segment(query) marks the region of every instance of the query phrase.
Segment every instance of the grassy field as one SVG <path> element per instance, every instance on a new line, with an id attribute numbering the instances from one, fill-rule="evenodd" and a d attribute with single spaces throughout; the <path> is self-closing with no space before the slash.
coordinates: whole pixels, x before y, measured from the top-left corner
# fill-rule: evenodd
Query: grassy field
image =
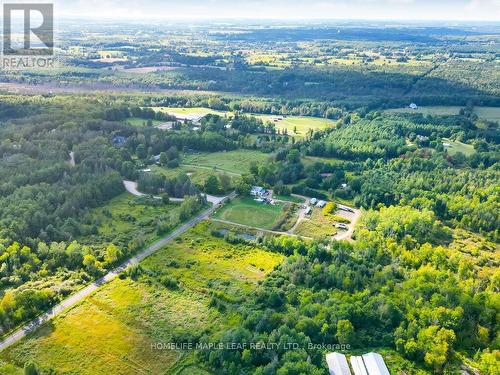
<path id="1" fill-rule="evenodd" d="M 145 127 L 147 123 L 147 120 L 140 118 L 133 117 L 127 119 L 126 122 L 133 126 L 140 127 Z M 153 124 L 153 126 L 156 126 L 162 123 L 162 121 L 156 120 L 152 120 Z"/>
<path id="2" fill-rule="evenodd" d="M 301 221 L 293 233 L 300 236 L 308 237 L 316 239 L 321 238 L 327 236 L 332 236 L 337 233 L 337 229 L 335 228 L 334 223 L 331 216 L 324 215 L 321 209 L 317 208 L 313 208 L 311 216 Z"/>
<path id="3" fill-rule="evenodd" d="M 283 204 L 269 205 L 257 202 L 252 197 L 245 197 L 235 199 L 220 209 L 214 214 L 214 218 L 232 222 L 239 224 L 266 229 L 272 229 L 277 221 L 283 208 Z"/>
<path id="4" fill-rule="evenodd" d="M 250 163 L 254 161 L 258 163 L 262 163 L 266 162 L 270 155 L 258 151 L 244 150 L 236 150 L 234 151 L 209 153 L 189 154 L 185 155 L 182 159 L 182 163 L 186 165 L 206 168 L 223 171 L 233 174 L 238 175 L 244 174 L 249 172 Z"/>
<path id="5" fill-rule="evenodd" d="M 156 231 L 156 223 L 160 220 L 166 221 L 174 225 L 179 224 L 179 210 L 180 206 L 177 204 L 162 205 L 147 204 L 136 197 L 128 193 L 124 193 L 111 200 L 103 207 L 92 209 L 89 214 L 92 222 L 96 224 L 98 231 L 98 239 L 92 236 L 80 239 L 78 241 L 94 243 L 98 240 L 102 242 L 114 242 L 115 238 L 119 237 L 125 234 L 134 238 L 141 238 L 146 243 L 152 242 L 159 237 Z"/>
<path id="6" fill-rule="evenodd" d="M 385 111 L 391 113 L 418 113 L 434 115 L 458 115 L 462 107 L 458 106 L 427 106 L 423 107 L 419 107 L 415 110 L 409 108 L 405 108 L 391 109 Z M 480 118 L 491 121 L 500 121 L 500 107 L 474 107 L 474 113 Z"/>
<path id="7" fill-rule="evenodd" d="M 286 129 L 290 136 L 305 137 L 309 129 L 316 130 L 322 130 L 335 124 L 335 121 L 327 119 L 315 117 L 295 116 L 264 115 L 260 114 L 250 114 L 266 122 L 270 122 L 274 124 L 276 128 L 282 131 Z M 217 114 L 221 116 L 231 116 L 233 113 L 226 111 L 220 111 L 202 107 L 186 108 L 164 107 L 154 107 L 155 110 L 182 117 L 194 117 L 203 116 L 209 114 Z M 293 132 L 296 127 L 297 133 Z"/>
<path id="8" fill-rule="evenodd" d="M 151 168 L 153 173 L 161 174 L 169 178 L 173 178 L 177 177 L 181 173 L 187 174 L 192 182 L 198 186 L 203 186 L 203 185 L 207 178 L 211 175 L 220 176 L 218 175 L 226 174 L 233 179 L 238 177 L 230 173 L 219 170 L 214 170 L 208 167 L 200 167 L 188 165 L 182 165 L 179 167 L 172 169 L 160 166 L 152 166 Z"/>
<path id="9" fill-rule="evenodd" d="M 204 369 L 195 366 L 194 355 L 191 351 L 159 350 L 152 347 L 153 343 L 169 343 L 175 337 L 185 337 L 189 335 L 198 339 L 204 332 L 213 332 L 236 323 L 239 318 L 234 307 L 238 305 L 238 301 L 251 293 L 258 282 L 283 260 L 283 256 L 248 245 L 231 245 L 219 238 L 210 236 L 211 224 L 206 220 L 140 264 L 144 272 L 136 279 L 116 279 L 103 287 L 82 303 L 56 318 L 51 324 L 46 325 L 30 336 L 0 354 L 0 361 L 10 364 L 0 368 L 2 374 L 23 374 L 21 368 L 26 361 L 33 360 L 45 368 L 57 369 L 59 373 L 92 375 L 97 374 L 205 374 Z M 225 312 L 213 306 L 211 292 L 216 292 L 227 306 Z M 162 280 L 166 277 L 177 281 L 178 287 L 166 287 Z"/>
<path id="10" fill-rule="evenodd" d="M 326 128 L 334 125 L 335 121 L 323 118 L 309 117 L 289 116 L 285 117 L 281 116 L 261 115 L 254 115 L 265 122 L 270 122 L 274 124 L 276 128 L 282 131 L 286 130 L 290 136 L 305 137 L 310 129 L 314 131 L 326 129 Z M 296 134 L 294 131 L 296 129 Z"/>
<path id="11" fill-rule="evenodd" d="M 459 152 L 465 155 L 466 156 L 470 156 L 474 154 L 475 152 L 474 147 L 471 145 L 466 144 L 458 141 L 453 141 L 449 139 L 443 138 L 443 143 L 446 143 L 450 145 L 449 147 L 445 147 L 450 155 L 454 155 Z"/>

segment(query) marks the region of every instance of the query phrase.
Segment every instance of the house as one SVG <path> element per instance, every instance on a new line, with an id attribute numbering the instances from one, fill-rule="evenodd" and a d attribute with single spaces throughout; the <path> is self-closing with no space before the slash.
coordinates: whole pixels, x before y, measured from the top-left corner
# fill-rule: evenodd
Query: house
<path id="1" fill-rule="evenodd" d="M 348 363 L 344 354 L 334 352 L 326 354 L 326 360 L 329 370 L 329 375 L 351 375 Z"/>
<path id="2" fill-rule="evenodd" d="M 160 154 L 153 156 L 155 163 L 158 164 L 160 163 Z"/>
<path id="3" fill-rule="evenodd" d="M 310 201 L 311 205 L 316 205 L 316 204 L 318 200 L 316 198 L 312 198 Z"/>
<path id="4" fill-rule="evenodd" d="M 381 355 L 377 353 L 372 352 L 363 355 L 362 358 L 366 369 L 369 375 L 390 375 L 390 374 Z"/>
<path id="5" fill-rule="evenodd" d="M 267 190 L 260 186 L 253 186 L 250 192 L 250 195 L 257 197 L 262 197 L 267 195 Z"/>
<path id="6" fill-rule="evenodd" d="M 368 375 L 365 365 L 361 356 L 351 356 L 350 359 L 351 366 L 354 373 L 354 375 Z"/>
<path id="7" fill-rule="evenodd" d="M 120 146 L 126 143 L 127 138 L 123 136 L 115 136 L 112 138 L 112 142 L 113 146 Z"/>
<path id="8" fill-rule="evenodd" d="M 430 139 L 426 136 L 420 135 L 417 135 L 416 137 L 419 142 L 426 142 Z"/>
<path id="9" fill-rule="evenodd" d="M 409 106 L 409 108 L 414 110 L 418 109 L 418 107 L 415 103 L 411 103 Z"/>
<path id="10" fill-rule="evenodd" d="M 325 207 L 327 203 L 326 201 L 321 200 L 317 202 L 316 207 L 321 208 Z"/>

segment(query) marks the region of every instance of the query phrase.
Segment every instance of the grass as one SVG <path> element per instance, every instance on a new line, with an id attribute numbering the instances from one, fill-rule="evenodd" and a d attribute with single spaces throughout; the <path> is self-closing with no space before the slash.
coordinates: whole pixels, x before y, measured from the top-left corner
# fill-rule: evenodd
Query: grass
<path id="1" fill-rule="evenodd" d="M 186 165 L 213 169 L 223 171 L 237 175 L 245 174 L 249 172 L 251 162 L 254 161 L 258 163 L 262 163 L 266 162 L 270 155 L 258 151 L 246 150 L 233 150 L 235 151 L 209 153 L 191 154 L 185 155 L 182 159 L 182 163 Z"/>
<path id="2" fill-rule="evenodd" d="M 282 131 L 287 130 L 288 135 L 302 138 L 306 136 L 309 130 L 317 131 L 318 130 L 323 130 L 334 125 L 335 121 L 328 119 L 314 117 L 292 116 L 282 117 L 284 116 L 264 115 L 254 115 L 265 122 L 270 122 L 274 124 L 276 128 Z M 294 131 L 296 129 L 296 134 Z"/>
<path id="3" fill-rule="evenodd" d="M 94 244 L 97 240 L 104 241 L 112 241 L 117 237 L 123 234 L 132 235 L 133 238 L 141 237 L 146 244 L 160 238 L 156 232 L 156 225 L 158 220 L 166 221 L 174 225 L 179 224 L 179 213 L 180 207 L 178 204 L 160 205 L 146 204 L 141 200 L 134 196 L 128 193 L 124 193 L 111 200 L 103 207 L 92 209 L 89 214 L 92 222 L 96 224 L 98 229 L 98 239 L 91 237 L 82 239 L 83 243 L 89 240 Z"/>
<path id="4" fill-rule="evenodd" d="M 294 232 L 294 234 L 305 237 L 308 237 L 316 239 L 321 238 L 327 236 L 331 236 L 336 235 L 337 231 L 334 225 L 334 220 L 332 219 L 332 215 L 325 215 L 320 208 L 313 208 L 311 213 L 310 218 L 306 218 L 302 221 L 298 225 Z"/>
<path id="5" fill-rule="evenodd" d="M 217 114 L 223 116 L 228 112 L 215 110 L 209 108 L 199 107 L 186 108 L 168 107 L 155 107 L 152 109 L 181 117 L 188 116 L 203 116 L 209 114 Z"/>
<path id="6" fill-rule="evenodd" d="M 198 186 L 202 186 L 206 180 L 210 175 L 216 175 L 216 176 L 224 174 L 225 172 L 218 170 L 214 170 L 210 168 L 206 168 L 194 166 L 182 165 L 179 167 L 172 169 L 160 166 L 152 166 L 151 168 L 153 173 L 161 174 L 169 178 L 174 178 L 181 174 L 187 174 L 192 182 Z M 233 177 L 233 174 L 226 173 L 231 177 Z"/>
<path id="7" fill-rule="evenodd" d="M 299 197 L 291 196 L 285 196 L 281 195 L 273 194 L 273 199 L 283 201 L 295 203 L 304 203 L 304 199 Z"/>
<path id="8" fill-rule="evenodd" d="M 408 108 L 403 108 L 391 109 L 385 111 L 391 113 L 419 113 L 432 115 L 445 116 L 449 116 L 458 115 L 462 107 L 458 106 L 426 106 L 422 107 L 419 107 L 415 110 Z M 500 122 L 500 107 L 474 107 L 474 113 L 476 113 L 478 117 L 487 120 Z"/>
<path id="9" fill-rule="evenodd" d="M 460 152 L 466 156 L 470 156 L 474 154 L 475 152 L 474 147 L 471 145 L 466 144 L 458 141 L 453 141 L 449 139 L 443 138 L 443 143 L 447 143 L 451 146 L 445 148 L 449 154 L 453 156 L 454 155 Z"/>
<path id="10" fill-rule="evenodd" d="M 126 119 L 126 122 L 133 126 L 138 127 L 146 127 L 146 125 L 148 120 L 140 118 L 134 117 Z M 162 121 L 156 120 L 152 120 L 153 124 L 153 126 L 156 126 L 162 123 Z"/>
<path id="11" fill-rule="evenodd" d="M 173 338 L 188 334 L 198 338 L 205 332 L 215 332 L 234 324 L 240 319 L 236 311 L 237 302 L 253 291 L 258 282 L 283 260 L 283 256 L 263 250 L 252 245 L 231 245 L 221 239 L 209 235 L 212 228 L 210 222 L 204 221 L 142 262 L 143 274 L 137 279 L 116 279 L 105 285 L 83 302 L 58 317 L 31 335 L 0 354 L 0 360 L 8 364 L 10 374 L 22 374 L 22 366 L 28 360 L 33 360 L 46 368 L 57 369 L 60 373 L 83 374 L 163 374 L 167 373 L 194 374 L 206 374 L 205 369 L 196 365 L 193 352 L 173 350 L 156 350 L 150 344 L 172 342 Z M 169 290 L 158 281 L 166 275 L 177 280 L 179 288 Z M 225 311 L 212 307 L 212 292 L 217 293 L 227 307 Z"/>
<path id="12" fill-rule="evenodd" d="M 252 227 L 267 229 L 272 229 L 280 217 L 280 215 L 284 206 L 282 204 L 268 205 L 257 202 L 252 197 L 242 197 L 233 200 L 220 209 L 214 214 L 214 218 Z"/>

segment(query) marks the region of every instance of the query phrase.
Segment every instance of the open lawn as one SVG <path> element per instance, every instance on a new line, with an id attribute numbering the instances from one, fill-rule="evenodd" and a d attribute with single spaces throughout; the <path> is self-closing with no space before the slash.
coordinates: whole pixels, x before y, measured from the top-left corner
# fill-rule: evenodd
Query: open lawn
<path id="1" fill-rule="evenodd" d="M 443 144 L 449 144 L 449 146 L 445 148 L 449 154 L 453 156 L 459 152 L 465 155 L 466 156 L 470 156 L 474 154 L 475 152 L 474 147 L 471 145 L 466 144 L 458 141 L 453 141 L 449 139 L 443 138 Z"/>
<path id="2" fill-rule="evenodd" d="M 280 204 L 272 205 L 268 205 L 263 203 L 257 202 L 251 197 L 243 197 L 241 198 L 237 198 L 230 202 L 220 209 L 214 214 L 214 218 L 252 227 L 267 229 L 272 229 L 278 221 L 284 205 Z"/>
<path id="3" fill-rule="evenodd" d="M 293 233 L 300 236 L 308 237 L 316 239 L 321 238 L 327 236 L 332 236 L 336 234 L 337 230 L 334 225 L 334 221 L 331 215 L 324 215 L 321 209 L 317 208 L 313 208 L 311 215 L 307 216 L 299 224 Z"/>
<path id="4" fill-rule="evenodd" d="M 204 116 L 208 114 L 217 114 L 223 117 L 228 112 L 215 110 L 209 108 L 199 107 L 188 108 L 166 107 L 155 107 L 153 108 L 155 111 L 159 111 L 182 118 L 187 118 L 189 119 L 195 117 Z"/>
<path id="5" fill-rule="evenodd" d="M 231 178 L 238 178 L 234 174 L 227 172 L 219 170 L 213 170 L 213 168 L 205 167 L 199 167 L 192 165 L 182 165 L 178 167 L 171 169 L 166 167 L 160 166 L 152 166 L 151 168 L 153 173 L 161 174 L 169 178 L 174 178 L 181 174 L 187 174 L 193 183 L 200 187 L 203 186 L 207 178 L 211 175 L 220 176 L 218 175 L 227 174 Z"/>
<path id="6" fill-rule="evenodd" d="M 323 130 L 335 124 L 335 121 L 327 119 L 314 117 L 286 116 L 288 117 L 269 115 L 254 115 L 265 122 L 270 122 L 274 124 L 276 128 L 282 131 L 286 130 L 290 136 L 305 137 L 310 129 L 314 131 Z"/>
<path id="7" fill-rule="evenodd" d="M 238 175 L 249 173 L 250 163 L 254 161 L 260 164 L 266 162 L 270 155 L 258 151 L 244 150 L 235 150 L 233 151 L 208 153 L 188 154 L 182 157 L 182 163 L 186 165 L 206 168 L 223 171 L 233 174 Z"/>
<path id="8" fill-rule="evenodd" d="M 26 361 L 33 360 L 43 367 L 57 369 L 59 373 L 94 375 L 99 374 L 205 374 L 205 370 L 194 365 L 194 352 L 156 349 L 152 344 L 172 342 L 174 337 L 193 337 L 198 341 L 204 332 L 216 332 L 239 321 L 236 309 L 239 301 L 251 292 L 259 281 L 284 259 L 281 255 L 265 251 L 252 245 L 231 245 L 223 240 L 210 235 L 212 228 L 210 222 L 204 221 L 141 263 L 142 272 L 135 278 L 116 279 L 103 287 L 83 302 L 0 354 L 0 361 L 9 363 L 10 368 L 0 366 L 0 373 L 22 374 L 21 368 Z M 227 306 L 224 311 L 213 306 L 215 297 L 218 305 Z"/>

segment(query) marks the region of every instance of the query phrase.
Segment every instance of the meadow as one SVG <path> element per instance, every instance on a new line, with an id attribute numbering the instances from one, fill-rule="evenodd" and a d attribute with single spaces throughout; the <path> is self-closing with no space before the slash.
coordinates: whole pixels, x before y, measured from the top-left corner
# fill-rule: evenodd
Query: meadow
<path id="1" fill-rule="evenodd" d="M 443 138 L 443 144 L 449 144 L 449 147 L 445 147 L 446 151 L 447 149 L 448 154 L 452 155 L 452 156 L 460 152 L 466 156 L 470 156 L 474 154 L 475 152 L 474 147 L 471 145 L 463 143 L 459 141 L 455 141 L 445 138 Z"/>
<path id="2" fill-rule="evenodd" d="M 154 349 L 154 343 L 166 343 L 190 337 L 199 340 L 202 334 L 214 332 L 237 323 L 240 318 L 230 307 L 254 290 L 257 282 L 261 280 L 284 259 L 281 255 L 265 251 L 253 245 L 232 245 L 219 238 L 209 235 L 214 225 L 205 221 L 142 262 L 138 276 L 119 278 L 104 286 L 82 303 L 66 312 L 25 339 L 0 354 L 0 374 L 22 374 L 21 366 L 28 360 L 34 360 L 43 367 L 56 369 L 61 373 L 93 375 L 98 374 L 206 374 L 203 368 L 193 364 L 194 352 L 188 351 Z M 214 306 L 214 297 L 219 302 L 218 308 Z"/>
<path id="3" fill-rule="evenodd" d="M 228 221 L 247 226 L 271 230 L 276 224 L 284 207 L 284 204 L 269 205 L 257 202 L 251 197 L 244 197 L 234 199 L 216 212 L 213 217 L 220 220 Z"/>
<path id="4" fill-rule="evenodd" d="M 166 205 L 153 199 L 143 198 L 138 198 L 128 193 L 124 193 L 110 201 L 101 207 L 90 210 L 87 216 L 84 220 L 89 222 L 97 228 L 97 234 L 93 235 L 83 236 L 77 240 L 83 243 L 112 242 L 116 244 L 121 243 L 126 244 L 128 240 L 134 239 L 140 243 L 146 244 L 157 240 L 160 236 L 156 231 L 158 222 L 167 222 L 173 228 L 180 223 L 179 218 L 180 204 L 170 204 Z"/>
<path id="5" fill-rule="evenodd" d="M 282 132 L 286 130 L 288 135 L 303 138 L 307 136 L 308 131 L 312 130 L 315 131 L 323 130 L 336 124 L 336 122 L 332 120 L 323 118 L 299 116 L 289 116 L 285 117 L 283 116 L 261 115 L 254 115 L 258 118 L 265 122 L 270 122 L 274 124 L 278 130 Z"/>
<path id="6" fill-rule="evenodd" d="M 268 159 L 270 155 L 257 151 L 245 150 L 241 149 L 232 151 L 224 152 L 186 154 L 182 159 L 182 163 L 185 165 L 196 167 L 208 168 L 215 171 L 222 171 L 230 174 L 237 175 L 248 173 L 252 162 L 257 162 L 258 164 L 265 163 Z"/>
<path id="7" fill-rule="evenodd" d="M 294 234 L 301 236 L 306 237 L 317 239 L 335 235 L 338 232 L 334 225 L 334 221 L 331 215 L 325 215 L 320 208 L 313 208 L 311 215 L 305 218 L 298 225 L 294 232 Z"/>
<path id="8" fill-rule="evenodd" d="M 404 108 L 390 109 L 385 112 L 392 113 L 421 113 L 426 115 L 443 116 L 451 116 L 458 115 L 462 107 L 458 106 L 423 106 L 416 109 Z M 474 113 L 480 118 L 485 120 L 497 122 L 500 121 L 500 107 L 474 107 Z"/>

